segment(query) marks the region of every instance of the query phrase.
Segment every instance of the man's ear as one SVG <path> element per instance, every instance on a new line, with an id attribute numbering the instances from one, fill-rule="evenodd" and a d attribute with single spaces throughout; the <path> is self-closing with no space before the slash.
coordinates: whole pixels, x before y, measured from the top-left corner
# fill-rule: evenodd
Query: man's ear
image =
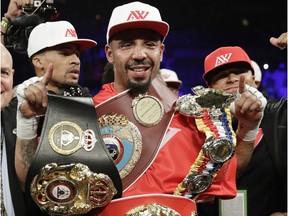
<path id="1" fill-rule="evenodd" d="M 112 53 L 110 45 L 107 44 L 105 47 L 106 59 L 107 57 L 108 62 L 113 63 L 114 59 Z"/>
<path id="2" fill-rule="evenodd" d="M 161 57 L 160 61 L 162 62 L 163 58 L 163 54 L 165 49 L 165 44 L 162 43 L 160 49 L 161 55 L 160 53 Z"/>
<path id="3" fill-rule="evenodd" d="M 45 72 L 44 67 L 43 60 L 42 62 L 42 57 L 41 55 L 37 55 L 37 54 L 31 58 L 33 59 L 31 60 L 35 70 L 35 72 L 38 77 L 43 76 Z"/>
<path id="4" fill-rule="evenodd" d="M 41 60 L 41 56 L 36 54 L 37 55 L 33 56 L 32 61 L 32 65 L 33 63 L 34 67 L 39 68 L 43 68 L 43 65 Z"/>

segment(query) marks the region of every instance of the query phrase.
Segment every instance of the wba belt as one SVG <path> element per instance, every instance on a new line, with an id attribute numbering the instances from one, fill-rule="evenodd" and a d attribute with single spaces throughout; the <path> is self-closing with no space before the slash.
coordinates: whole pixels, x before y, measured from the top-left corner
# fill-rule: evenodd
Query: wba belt
<path id="1" fill-rule="evenodd" d="M 102 207 L 108 204 L 112 199 L 121 197 L 122 193 L 122 185 L 119 173 L 114 163 L 109 154 L 101 136 L 97 120 L 96 112 L 91 97 L 65 97 L 56 95 L 48 94 L 49 103 L 46 114 L 39 143 L 36 151 L 35 158 L 29 168 L 26 183 L 26 194 L 33 205 L 37 204 L 41 210 L 49 214 L 62 215 L 74 215 L 84 214 L 95 208 Z"/>
<path id="2" fill-rule="evenodd" d="M 158 152 L 163 138 L 166 132 L 174 112 L 174 106 L 177 99 L 177 96 L 168 89 L 164 82 L 158 78 L 155 78 L 149 88 L 147 94 L 141 95 L 137 97 L 132 97 L 129 93 L 129 91 L 123 92 L 96 106 L 97 115 L 99 118 L 100 131 L 112 157 L 120 173 L 124 190 L 130 186 L 135 180 L 141 176 L 154 160 Z"/>

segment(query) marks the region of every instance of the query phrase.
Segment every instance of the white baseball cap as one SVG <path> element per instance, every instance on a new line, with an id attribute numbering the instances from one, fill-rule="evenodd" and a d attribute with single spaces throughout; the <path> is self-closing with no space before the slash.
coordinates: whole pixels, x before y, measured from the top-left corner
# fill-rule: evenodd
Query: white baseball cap
<path id="1" fill-rule="evenodd" d="M 27 51 L 29 58 L 36 53 L 45 48 L 51 47 L 65 43 L 71 43 L 79 45 L 79 50 L 82 51 L 89 48 L 96 46 L 97 42 L 93 40 L 87 39 L 78 39 L 76 31 L 72 24 L 67 21 L 55 21 L 51 22 L 42 23 L 36 26 L 31 32 L 29 36 L 28 42 L 28 46 Z"/>
<path id="2" fill-rule="evenodd" d="M 181 86 L 182 82 L 178 77 L 176 72 L 172 70 L 163 68 L 161 69 L 160 70 L 160 74 L 164 82 L 165 82 L 169 85 L 170 84 L 174 84 L 179 88 Z"/>
<path id="3" fill-rule="evenodd" d="M 256 81 L 261 82 L 262 77 L 262 73 L 260 68 L 259 66 L 255 61 L 251 60 L 251 63 L 254 70 L 255 80 Z"/>
<path id="4" fill-rule="evenodd" d="M 143 3 L 136 1 L 119 6 L 115 8 L 112 12 L 108 26 L 107 35 L 106 34 L 107 43 L 109 43 L 109 39 L 118 33 L 124 30 L 129 29 L 135 29 L 140 28 L 149 29 L 153 30 L 157 32 L 163 37 L 163 42 L 169 31 L 169 24 L 163 21 L 162 20 L 160 13 L 158 9 L 148 4 Z"/>

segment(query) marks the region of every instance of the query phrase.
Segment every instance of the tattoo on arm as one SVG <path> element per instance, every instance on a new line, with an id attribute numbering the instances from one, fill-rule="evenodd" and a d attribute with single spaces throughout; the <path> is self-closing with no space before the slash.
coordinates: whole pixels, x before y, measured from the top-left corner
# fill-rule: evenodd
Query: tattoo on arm
<path id="1" fill-rule="evenodd" d="M 37 147 L 37 138 L 30 140 L 21 140 L 21 150 L 22 162 L 25 168 L 28 170 L 31 163 L 35 156 L 35 154 Z"/>

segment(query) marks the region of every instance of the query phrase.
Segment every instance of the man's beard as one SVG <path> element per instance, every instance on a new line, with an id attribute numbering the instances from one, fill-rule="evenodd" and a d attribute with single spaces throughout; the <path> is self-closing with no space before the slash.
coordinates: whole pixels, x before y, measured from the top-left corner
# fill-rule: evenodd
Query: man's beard
<path id="1" fill-rule="evenodd" d="M 131 90 L 129 91 L 132 96 L 135 96 L 133 97 L 140 95 L 138 94 L 143 94 L 147 92 L 149 87 L 151 84 L 151 76 L 148 81 L 144 83 L 132 83 L 129 79 L 128 82 L 128 88 Z M 139 82 L 140 81 L 143 79 L 139 78 Z"/>
<path id="2" fill-rule="evenodd" d="M 74 80 L 73 81 L 66 79 L 62 80 L 61 82 L 57 80 L 50 80 L 51 85 L 59 88 L 66 88 L 72 86 L 78 86 L 78 81 Z"/>
<path id="3" fill-rule="evenodd" d="M 52 93 L 62 95 L 63 93 L 64 92 L 68 90 L 71 91 L 68 89 L 72 88 L 70 89 L 75 89 L 79 86 L 78 83 L 74 82 L 70 82 L 64 81 L 62 83 L 53 81 L 51 81 L 51 85 L 58 88 L 58 91 L 54 92 L 55 91 L 50 91 L 50 93 Z"/>

